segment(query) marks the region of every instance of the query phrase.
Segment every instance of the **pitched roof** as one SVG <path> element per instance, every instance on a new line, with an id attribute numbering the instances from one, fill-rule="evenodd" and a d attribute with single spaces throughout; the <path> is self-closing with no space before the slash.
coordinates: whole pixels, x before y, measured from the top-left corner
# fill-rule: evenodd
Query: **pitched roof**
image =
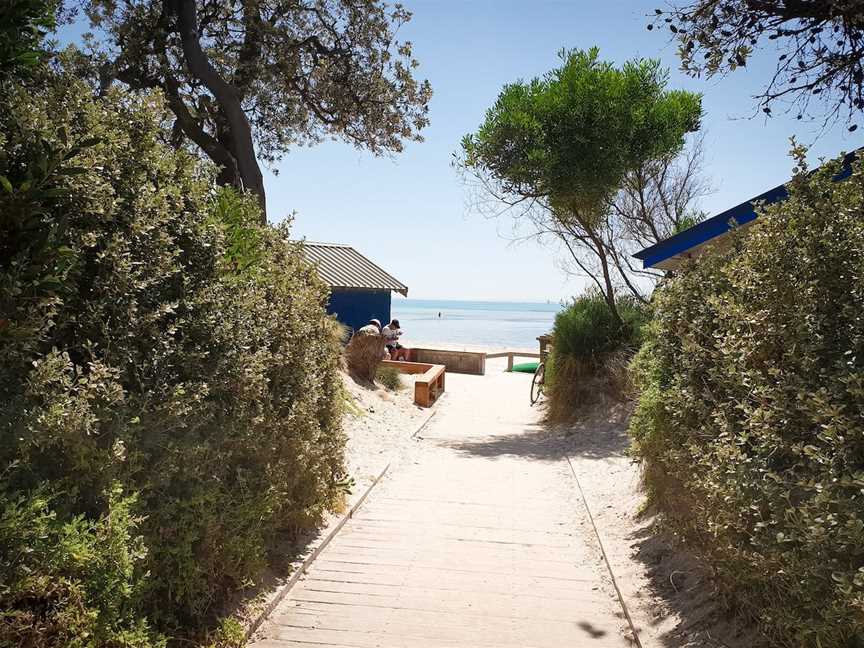
<path id="1" fill-rule="evenodd" d="M 632 255 L 643 262 L 643 267 L 670 270 L 674 269 L 685 259 L 700 254 L 708 244 L 715 243 L 735 227 L 749 224 L 757 218 L 756 204 L 770 204 L 788 198 L 788 192 L 785 185 L 780 185 L 749 200 L 712 217 Z"/>
<path id="2" fill-rule="evenodd" d="M 385 290 L 391 290 L 407 296 L 409 288 L 400 282 L 351 246 L 338 244 L 302 241 L 302 249 L 307 259 L 316 266 L 321 279 L 332 288 L 343 288 Z"/>
<path id="3" fill-rule="evenodd" d="M 697 256 L 712 245 L 722 245 L 726 236 L 733 228 L 750 224 L 758 218 L 757 206 L 763 204 L 771 204 L 787 199 L 789 194 L 785 184 L 773 188 L 759 195 L 638 252 L 632 256 L 643 262 L 643 267 L 672 270 L 679 266 L 683 260 Z M 860 148 L 844 156 L 841 171 L 832 178 L 836 181 L 843 180 L 851 175 L 851 163 L 864 153 L 864 148 Z"/>

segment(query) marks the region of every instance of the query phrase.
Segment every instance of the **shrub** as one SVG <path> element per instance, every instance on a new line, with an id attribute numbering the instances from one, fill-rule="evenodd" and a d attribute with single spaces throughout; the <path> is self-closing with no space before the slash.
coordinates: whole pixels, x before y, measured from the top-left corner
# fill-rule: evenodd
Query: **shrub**
<path id="1" fill-rule="evenodd" d="M 732 237 L 732 246 L 702 257 L 659 290 L 648 340 L 632 366 L 641 394 L 631 425 L 635 454 L 643 460 L 648 497 L 662 513 L 668 526 L 715 566 L 726 601 L 754 617 L 773 646 L 852 646 L 864 640 L 864 311 L 864 175 L 857 165 L 850 179 L 833 183 L 834 164 L 808 176 L 801 151 L 796 150 L 796 172 L 788 201 L 766 207 L 754 225 Z"/>
<path id="2" fill-rule="evenodd" d="M 625 393 L 626 359 L 638 347 L 643 326 L 647 316 L 646 309 L 635 300 L 619 297 L 617 305 L 623 324 L 617 321 L 600 293 L 590 292 L 579 297 L 556 315 L 553 336 L 554 341 L 546 370 L 547 418 L 552 421 L 566 421 L 609 399 L 623 400 Z"/>
<path id="3" fill-rule="evenodd" d="M 108 510 L 98 519 L 79 515 L 63 519 L 51 507 L 52 498 L 43 487 L 31 493 L 11 495 L 6 488 L 0 490 L 0 640 L 3 645 L 48 648 L 119 646 L 146 648 L 165 645 L 135 613 L 142 584 L 141 572 L 136 569 L 146 555 L 142 538 L 137 533 L 138 522 L 130 512 L 135 498 L 124 498 L 118 486 L 105 496 Z"/>
<path id="4" fill-rule="evenodd" d="M 110 494 L 120 484 L 141 538 L 116 539 L 131 557 L 135 594 L 124 604 L 124 618 L 149 618 L 163 631 L 188 633 L 212 622 L 227 598 L 259 576 L 277 533 L 293 532 L 313 526 L 342 495 L 344 441 L 339 422 L 338 344 L 334 326 L 323 310 L 327 292 L 283 229 L 257 226 L 258 212 L 252 199 L 213 189 L 214 170 L 193 156 L 163 144 L 166 113 L 159 95 L 136 96 L 116 91 L 97 101 L 84 85 L 66 77 L 49 80 L 38 93 L 9 90 L 0 113 L 0 471 L 11 464 L 3 490 L 8 501 L 49 486 L 54 529 L 73 525 L 84 543 L 112 513 Z M 83 604 L 97 626 L 114 623 L 108 607 L 119 603 L 117 586 L 96 593 L 103 577 L 81 564 L 75 578 L 87 596 L 57 599 L 73 615 Z M 51 577 L 52 562 L 34 562 L 34 578 Z"/>
<path id="5" fill-rule="evenodd" d="M 379 366 L 376 373 L 376 380 L 380 383 L 387 389 L 391 391 L 396 391 L 402 389 L 403 385 L 401 379 L 401 374 L 397 368 L 389 366 Z"/>
<path id="6" fill-rule="evenodd" d="M 345 350 L 346 366 L 354 378 L 373 385 L 380 364 L 384 358 L 384 340 L 378 329 L 373 325 L 367 325 L 354 332 L 349 341 Z"/>

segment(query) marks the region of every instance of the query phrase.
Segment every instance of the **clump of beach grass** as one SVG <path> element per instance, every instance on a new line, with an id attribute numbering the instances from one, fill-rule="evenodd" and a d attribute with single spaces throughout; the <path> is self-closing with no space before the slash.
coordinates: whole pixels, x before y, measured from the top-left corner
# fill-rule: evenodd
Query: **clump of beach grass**
<path id="1" fill-rule="evenodd" d="M 379 366 L 376 373 L 376 378 L 377 382 L 390 391 L 397 391 L 405 387 L 402 382 L 400 373 L 397 368 L 390 366 Z"/>

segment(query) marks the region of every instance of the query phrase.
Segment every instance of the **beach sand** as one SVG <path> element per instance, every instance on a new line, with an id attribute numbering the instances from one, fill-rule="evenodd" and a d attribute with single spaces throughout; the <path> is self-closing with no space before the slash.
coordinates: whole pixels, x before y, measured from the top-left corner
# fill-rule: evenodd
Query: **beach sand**
<path id="1" fill-rule="evenodd" d="M 626 429 L 630 406 L 621 405 L 576 425 L 555 430 L 580 482 L 617 581 L 645 648 L 747 648 L 759 643 L 755 629 L 726 614 L 720 607 L 710 570 L 693 555 L 656 529 L 657 521 L 653 512 L 644 510 L 645 497 L 641 489 L 641 467 L 627 455 L 630 442 Z"/>
<path id="2" fill-rule="evenodd" d="M 505 351 L 529 352 L 536 353 L 539 351 L 539 343 L 534 346 L 523 346 L 519 347 L 482 344 L 462 344 L 458 343 L 414 340 L 406 337 L 402 342 L 405 347 L 409 349 L 413 347 L 417 348 L 462 351 L 493 353 Z"/>
<path id="3" fill-rule="evenodd" d="M 343 383 L 351 400 L 343 424 L 347 436 L 346 461 L 349 474 L 355 481 L 351 499 L 360 496 L 388 464 L 398 464 L 409 452 L 413 443 L 411 436 L 434 411 L 416 406 L 413 401 L 413 376 L 401 374 L 402 388 L 394 393 L 380 387 L 372 388 L 357 383 L 347 375 L 343 375 Z"/>

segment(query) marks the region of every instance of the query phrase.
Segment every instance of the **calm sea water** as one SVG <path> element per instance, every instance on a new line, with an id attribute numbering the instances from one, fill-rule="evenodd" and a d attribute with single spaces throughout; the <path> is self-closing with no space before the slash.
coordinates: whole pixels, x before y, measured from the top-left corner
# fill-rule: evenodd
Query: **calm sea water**
<path id="1" fill-rule="evenodd" d="M 555 315 L 560 309 L 560 304 L 403 299 L 394 298 L 392 305 L 392 316 L 400 321 L 405 346 L 435 344 L 468 349 L 475 347 L 518 349 L 537 349 L 537 336 L 551 331 Z"/>

